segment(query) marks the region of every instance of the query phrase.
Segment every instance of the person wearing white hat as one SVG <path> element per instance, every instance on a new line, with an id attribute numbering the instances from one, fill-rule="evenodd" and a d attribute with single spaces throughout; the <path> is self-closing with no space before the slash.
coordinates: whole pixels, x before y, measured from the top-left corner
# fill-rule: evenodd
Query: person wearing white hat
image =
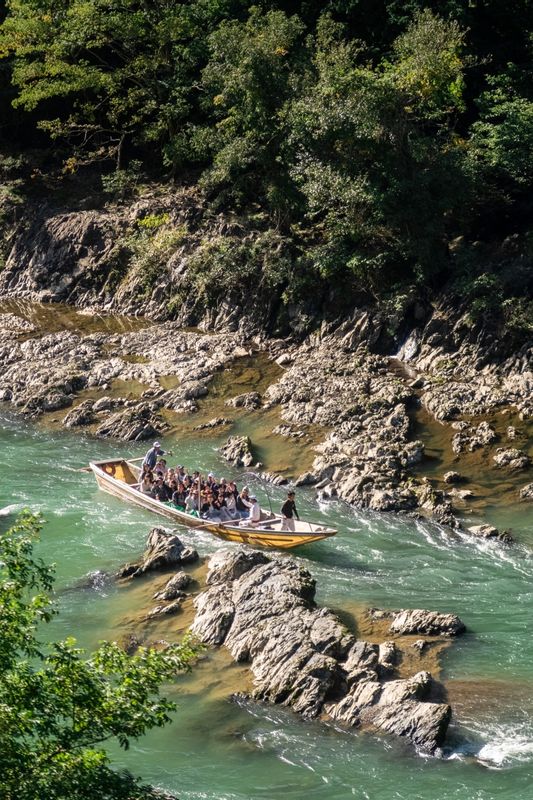
<path id="1" fill-rule="evenodd" d="M 249 514 L 248 518 L 244 519 L 241 524 L 249 524 L 255 528 L 260 522 L 261 518 L 261 509 L 256 497 L 254 496 L 250 496 L 249 500 L 242 498 L 243 504 L 249 508 Z"/>
<path id="2" fill-rule="evenodd" d="M 147 452 L 144 458 L 142 465 L 143 471 L 146 468 L 153 470 L 156 464 L 158 458 L 159 458 L 167 453 L 162 449 L 159 441 L 155 441 L 153 445 Z M 169 452 L 171 456 L 172 454 Z"/>

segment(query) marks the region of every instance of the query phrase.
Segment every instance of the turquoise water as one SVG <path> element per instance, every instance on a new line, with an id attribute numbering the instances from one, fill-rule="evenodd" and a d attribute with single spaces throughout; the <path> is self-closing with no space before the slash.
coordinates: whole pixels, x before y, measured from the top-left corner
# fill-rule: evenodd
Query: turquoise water
<path id="1" fill-rule="evenodd" d="M 372 800 L 457 798 L 463 800 L 511 799 L 528 800 L 533 796 L 533 649 L 532 625 L 533 527 L 525 505 L 505 510 L 520 541 L 512 549 L 400 517 L 356 513 L 339 503 L 318 508 L 310 492 L 299 491 L 300 512 L 338 526 L 338 537 L 308 547 L 297 556 L 318 580 L 318 602 L 356 614 L 363 606 L 422 607 L 459 613 L 469 630 L 442 655 L 442 673 L 455 714 L 444 759 L 422 758 L 402 742 L 365 733 L 344 732 L 317 722 L 303 722 L 287 710 L 248 703 L 236 705 L 227 696 L 245 685 L 246 669 L 228 665 L 221 652 L 171 689 L 178 696 L 179 708 L 173 725 L 150 734 L 126 753 L 112 751 L 116 761 L 163 788 L 177 792 L 182 800 L 232 800 L 285 798 L 326 800 L 356 797 Z M 97 588 L 82 588 L 85 575 L 98 569 L 111 571 L 140 553 L 155 516 L 129 507 L 97 490 L 91 475 L 73 471 L 91 460 L 116 454 L 116 445 L 65 432 L 45 432 L 4 413 L 0 418 L 0 506 L 4 511 L 0 524 L 7 525 L 18 508 L 28 506 L 43 513 L 47 520 L 40 548 L 45 557 L 57 563 L 59 616 L 53 623 L 53 636 L 75 635 L 83 645 L 92 646 L 105 637 L 119 639 L 127 632 L 144 630 L 140 609 L 149 607 L 153 584 L 120 587 L 104 579 Z M 182 463 L 227 471 L 215 454 L 216 439 L 173 446 Z M 206 533 L 182 535 L 204 555 L 213 552 L 219 544 Z M 178 615 L 147 634 L 175 636 L 180 624 Z M 141 456 L 143 447 L 129 444 L 120 448 L 125 455 Z M 273 502 L 278 504 L 283 491 L 271 489 Z"/>

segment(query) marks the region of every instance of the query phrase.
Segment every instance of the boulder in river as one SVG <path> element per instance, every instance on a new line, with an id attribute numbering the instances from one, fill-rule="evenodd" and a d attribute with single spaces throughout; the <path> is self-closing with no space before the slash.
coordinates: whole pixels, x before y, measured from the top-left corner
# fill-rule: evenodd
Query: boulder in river
<path id="1" fill-rule="evenodd" d="M 188 587 L 193 579 L 184 571 L 179 571 L 170 579 L 168 581 L 163 588 L 154 594 L 154 599 L 161 600 L 173 600 L 182 595 L 182 590 Z"/>
<path id="2" fill-rule="evenodd" d="M 464 480 L 462 476 L 458 472 L 454 471 L 447 471 L 443 477 L 443 481 L 448 484 L 459 483 Z"/>
<path id="3" fill-rule="evenodd" d="M 399 635 L 422 635 L 455 636 L 465 631 L 466 627 L 460 618 L 452 613 L 446 614 L 420 609 L 406 609 L 394 613 L 389 632 Z"/>
<path id="4" fill-rule="evenodd" d="M 176 535 L 165 529 L 155 526 L 149 533 L 146 550 L 141 561 L 133 564 L 126 564 L 117 574 L 117 578 L 138 577 L 150 571 L 165 569 L 175 566 L 195 562 L 199 557 L 195 550 L 184 545 Z"/>
<path id="5" fill-rule="evenodd" d="M 92 400 L 86 400 L 68 412 L 61 422 L 66 428 L 89 425 L 95 421 L 95 415 Z"/>
<path id="6" fill-rule="evenodd" d="M 225 405 L 237 408 L 245 408 L 249 410 L 257 410 L 261 405 L 261 396 L 258 392 L 252 391 L 252 392 L 241 394 L 230 399 L 225 402 Z"/>
<path id="7" fill-rule="evenodd" d="M 531 483 L 526 485 L 521 488 L 519 493 L 520 495 L 520 499 L 524 501 L 533 501 L 533 483 Z"/>
<path id="8" fill-rule="evenodd" d="M 512 471 L 526 469 L 531 463 L 531 459 L 526 453 L 516 448 L 498 448 L 493 459 L 498 467 L 507 469 Z"/>
<path id="9" fill-rule="evenodd" d="M 477 536 L 487 539 L 496 539 L 510 544 L 513 540 L 512 536 L 506 531 L 501 532 L 499 529 L 489 524 L 482 524 L 480 525 L 470 526 L 468 529 L 469 532 Z"/>
<path id="10" fill-rule="evenodd" d="M 337 721 L 352 726 L 366 725 L 407 738 L 425 752 L 434 752 L 443 742 L 451 715 L 451 708 L 445 703 L 431 702 L 433 681 L 429 673 L 419 673 L 408 680 L 392 680 L 398 658 L 395 643 L 385 643 L 379 646 L 356 640 L 331 610 L 317 607 L 314 602 L 315 582 L 309 573 L 290 558 L 273 560 L 256 551 L 218 551 L 210 560 L 206 590 L 195 599 L 196 615 L 191 629 L 204 643 L 225 644 L 236 662 L 248 661 L 254 677 L 254 698 L 289 706 L 308 718 L 324 714 Z"/>
<path id="11" fill-rule="evenodd" d="M 233 436 L 228 438 L 226 444 L 220 448 L 220 452 L 223 458 L 228 461 L 231 465 L 238 467 L 248 467 L 252 465 L 254 460 L 251 450 L 252 444 L 249 436 Z"/>

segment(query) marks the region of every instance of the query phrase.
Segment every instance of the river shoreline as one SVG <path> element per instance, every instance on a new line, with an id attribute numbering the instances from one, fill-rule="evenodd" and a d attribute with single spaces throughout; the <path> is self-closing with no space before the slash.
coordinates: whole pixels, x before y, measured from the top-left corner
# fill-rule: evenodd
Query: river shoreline
<path id="1" fill-rule="evenodd" d="M 324 326 L 302 342 L 225 332 L 182 329 L 176 323 L 84 313 L 68 307 L 9 300 L 0 306 L 0 399 L 11 404 L 22 415 L 44 424 L 82 430 L 98 437 L 140 441 L 165 436 L 175 440 L 193 436 L 211 437 L 220 444 L 222 435 L 249 434 L 257 469 L 300 485 L 314 485 L 320 501 L 336 498 L 372 511 L 420 514 L 450 527 L 468 527 L 469 517 L 484 522 L 485 508 L 496 505 L 495 490 L 506 505 L 521 502 L 533 457 L 531 410 L 533 372 L 518 371 L 516 359 L 481 371 L 467 366 L 471 355 L 466 347 L 445 363 L 427 344 L 419 343 L 416 355 L 407 343 L 395 360 L 370 352 L 372 320 L 365 317 L 336 326 Z M 499 536 L 499 531 L 477 527 L 477 535 Z"/>

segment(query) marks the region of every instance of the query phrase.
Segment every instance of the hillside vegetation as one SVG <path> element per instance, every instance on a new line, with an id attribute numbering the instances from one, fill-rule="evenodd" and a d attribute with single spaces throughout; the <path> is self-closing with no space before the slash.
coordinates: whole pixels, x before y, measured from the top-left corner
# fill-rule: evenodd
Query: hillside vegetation
<path id="1" fill-rule="evenodd" d="M 64 206 L 70 187 L 88 187 L 124 203 L 153 183 L 198 187 L 209 215 L 223 214 L 237 224 L 233 234 L 208 241 L 189 266 L 189 288 L 207 305 L 261 288 L 285 304 L 304 301 L 345 314 L 357 303 L 376 302 L 393 314 L 403 314 L 416 298 L 432 299 L 444 291 L 468 308 L 472 324 L 505 329 L 521 341 L 533 333 L 532 205 L 533 151 L 532 10 L 529 0 L 440 0 L 351 0 L 264 2 L 237 0 L 8 0 L 0 33 L 3 206 L 6 215 L 29 194 L 55 190 Z M 145 227 L 161 240 L 166 218 L 154 216 Z M 239 225 L 253 237 L 238 235 Z M 169 232 L 163 250 L 173 245 Z M 188 231 L 179 230 L 180 245 Z"/>

